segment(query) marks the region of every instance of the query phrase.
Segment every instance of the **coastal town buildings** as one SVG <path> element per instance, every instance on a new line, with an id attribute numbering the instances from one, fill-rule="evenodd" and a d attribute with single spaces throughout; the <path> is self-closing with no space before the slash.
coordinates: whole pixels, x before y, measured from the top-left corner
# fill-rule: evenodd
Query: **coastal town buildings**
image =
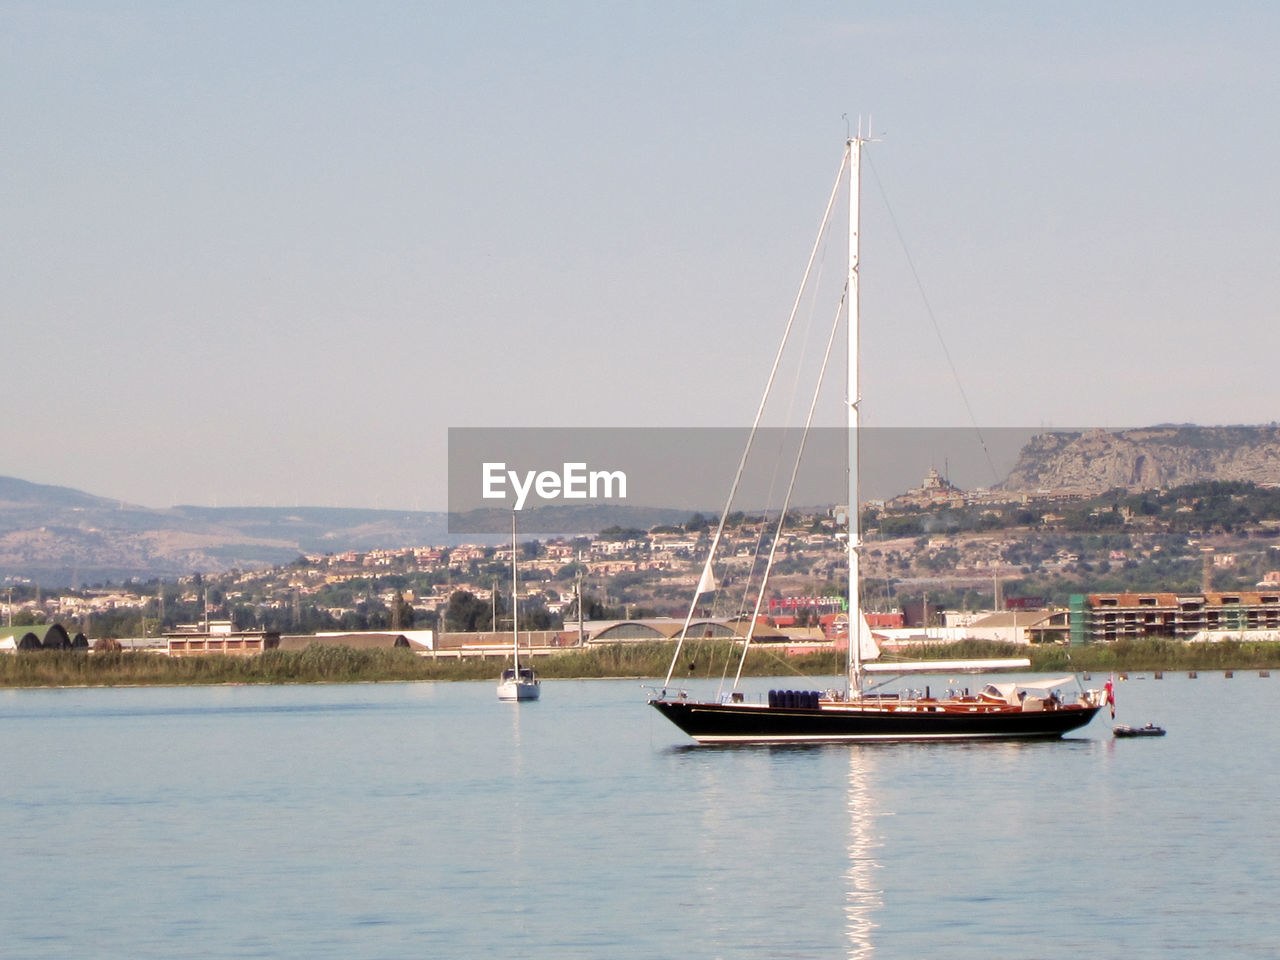
<path id="1" fill-rule="evenodd" d="M 1211 513 L 1197 496 L 1080 504 L 1054 496 L 1033 503 L 1024 494 L 962 490 L 932 470 L 916 489 L 867 510 L 862 563 L 864 587 L 875 630 L 885 638 L 986 639 L 1018 643 L 1084 643 L 1160 637 L 1189 640 L 1226 635 L 1280 638 L 1280 519 L 1237 520 L 1220 505 Z M 209 651 L 249 653 L 272 648 L 270 635 L 293 637 L 327 634 L 404 636 L 416 628 L 440 631 L 432 652 L 483 646 L 476 638 L 453 639 L 444 622 L 454 598 L 463 593 L 485 609 L 483 625 L 509 620 L 511 545 L 497 542 L 310 552 L 283 566 L 187 576 L 173 582 L 121 583 L 48 591 L 16 579 L 0 599 L 0 622 L 68 626 L 70 636 L 119 639 L 125 649 L 164 647 L 180 655 Z M 667 618 L 682 619 L 706 556 L 712 531 L 701 516 L 698 523 L 527 540 L 520 545 L 518 603 L 521 619 L 535 611 L 547 648 L 596 640 L 600 624 L 611 623 L 606 639 L 664 638 Z M 759 611 L 754 637 L 838 641 L 846 600 L 839 587 L 845 562 L 842 508 L 798 512 L 780 532 L 772 519 L 739 515 L 726 525 L 716 570 L 720 590 L 695 611 L 702 622 L 745 623 L 756 607 L 741 589 L 757 576 L 776 536 L 770 592 Z M 587 610 L 580 641 L 576 625 L 581 590 Z M 176 622 L 204 624 L 200 641 Z M 1158 585 L 1146 591 L 1120 588 L 1129 583 Z M 1244 495 L 1219 498 L 1229 505 Z"/>

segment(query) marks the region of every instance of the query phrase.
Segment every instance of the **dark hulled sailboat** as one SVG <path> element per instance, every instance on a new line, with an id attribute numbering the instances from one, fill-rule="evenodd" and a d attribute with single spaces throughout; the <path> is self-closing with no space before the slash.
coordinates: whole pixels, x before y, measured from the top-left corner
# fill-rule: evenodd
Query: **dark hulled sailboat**
<path id="1" fill-rule="evenodd" d="M 861 610 L 858 575 L 861 540 L 856 442 L 849 442 L 849 491 L 847 516 L 848 600 L 848 665 L 845 691 L 771 691 L 766 702 L 751 702 L 736 688 L 714 700 L 699 700 L 671 687 L 672 675 L 700 594 L 716 589 L 712 566 L 730 507 L 724 510 L 662 690 L 648 702 L 698 743 L 757 743 L 1038 738 L 1057 738 L 1090 722 L 1111 693 L 1090 690 L 1060 697 L 1058 690 L 1076 679 L 1072 677 L 1017 684 L 988 684 L 979 694 L 885 696 L 864 690 L 867 673 L 906 670 L 902 665 L 872 664 L 879 653 Z M 825 232 L 841 182 L 846 180 L 849 203 L 848 270 L 843 299 L 847 334 L 848 382 L 845 406 L 850 437 L 856 437 L 859 416 L 858 363 L 859 302 L 858 287 L 860 163 L 863 137 L 850 137 L 822 227 Z M 1029 666 L 1029 660 L 914 665 L 916 671 L 975 671 Z M 745 452 L 730 494 L 730 505 L 747 458 Z M 760 615 L 758 599 L 750 630 Z M 779 365 L 776 358 L 766 397 Z M 824 368 L 832 350 L 829 340 Z M 761 419 L 758 411 L 753 435 Z"/>

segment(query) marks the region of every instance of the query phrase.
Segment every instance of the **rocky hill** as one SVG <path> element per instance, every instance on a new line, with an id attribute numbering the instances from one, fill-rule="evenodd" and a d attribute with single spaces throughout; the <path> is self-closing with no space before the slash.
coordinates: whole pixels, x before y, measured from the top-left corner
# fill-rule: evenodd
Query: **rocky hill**
<path id="1" fill-rule="evenodd" d="M 1133 490 L 1160 489 L 1194 482 L 1238 480 L 1262 484 L 1280 484 L 1280 426 L 1213 426 L 1172 425 L 1116 431 L 1053 432 L 1037 435 L 1022 450 L 1011 473 L 997 488 L 1007 491 L 1053 490 L 1062 492 L 1095 493 L 1116 488 Z"/>

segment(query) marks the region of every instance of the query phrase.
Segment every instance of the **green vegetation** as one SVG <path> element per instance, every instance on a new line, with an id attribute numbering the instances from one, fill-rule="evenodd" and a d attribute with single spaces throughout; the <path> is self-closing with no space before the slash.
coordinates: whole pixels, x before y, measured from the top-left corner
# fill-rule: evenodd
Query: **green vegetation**
<path id="1" fill-rule="evenodd" d="M 396 649 L 366 650 L 313 644 L 300 652 L 271 651 L 252 657 L 217 655 L 173 659 L 160 654 L 120 652 L 90 655 L 67 651 L 30 652 L 0 657 L 0 687 L 333 683 L 411 681 L 481 681 L 495 679 L 502 665 L 492 660 L 420 657 L 408 651 Z M 1030 656 L 1034 672 L 1259 669 L 1280 668 L 1280 644 L 1228 642 L 1192 645 L 1174 641 L 1148 640 L 1070 647 L 1058 645 L 1027 647 L 979 641 L 932 645 L 913 650 L 913 659 L 951 659 Z M 665 677 L 673 650 L 668 643 L 632 643 L 571 650 L 536 660 L 537 672 L 546 679 Z M 843 673 L 844 654 L 830 651 L 792 658 L 765 643 L 752 647 L 743 673 L 750 676 L 796 676 L 798 684 Z M 735 646 L 724 642 L 686 645 L 672 680 L 678 684 L 731 678 L 737 666 Z"/>
<path id="2" fill-rule="evenodd" d="M 918 535 L 926 530 L 932 533 L 960 534 L 1030 527 L 1077 533 L 1108 533 L 1134 526 L 1167 533 L 1210 532 L 1232 533 L 1251 528 L 1264 522 L 1280 520 L 1280 488 L 1260 487 L 1248 481 L 1206 481 L 1181 485 L 1162 492 L 1131 493 L 1120 488 L 1065 505 L 1051 499 L 1037 500 L 1027 504 L 982 504 L 928 508 L 909 506 L 881 515 L 869 510 L 863 514 L 867 532 L 881 539 Z"/>
<path id="3" fill-rule="evenodd" d="M 178 658 L 152 653 L 116 652 L 91 655 L 67 651 L 42 651 L 0 657 L 0 687 L 65 686 L 171 685 L 344 682 L 428 679 L 419 657 L 406 650 L 359 650 L 314 644 L 299 652 L 270 651 L 251 657 L 218 655 Z"/>
<path id="4" fill-rule="evenodd" d="M 647 539 L 648 535 L 647 531 L 636 528 L 625 528 L 615 525 L 600 531 L 597 536 L 600 541 L 611 542 L 620 542 L 630 540 L 641 541 Z"/>
<path id="5" fill-rule="evenodd" d="M 1080 647 L 1049 645 L 1034 648 L 1031 654 L 1034 670 L 1047 672 L 1062 670 L 1109 671 L 1264 669 L 1280 667 L 1280 643 L 1243 642 L 1231 641 L 1190 644 L 1173 640 L 1152 639 L 1119 641 L 1109 644 L 1091 644 Z"/>
<path id="6" fill-rule="evenodd" d="M 0 687 L 325 683 L 356 682 L 489 680 L 495 678 L 504 664 L 495 660 L 421 657 L 402 649 L 359 650 L 348 647 L 313 644 L 300 652 L 269 651 L 253 657 L 214 655 L 173 658 L 161 654 L 124 652 L 86 654 L 67 651 L 40 651 L 0 657 Z M 543 678 L 665 677 L 673 650 L 667 643 L 630 643 L 571 650 L 537 659 L 536 668 Z M 732 650 L 728 643 L 691 646 L 682 660 L 679 678 L 720 676 Z M 748 660 L 748 671 L 756 675 L 778 673 L 779 654 L 757 646 Z"/>

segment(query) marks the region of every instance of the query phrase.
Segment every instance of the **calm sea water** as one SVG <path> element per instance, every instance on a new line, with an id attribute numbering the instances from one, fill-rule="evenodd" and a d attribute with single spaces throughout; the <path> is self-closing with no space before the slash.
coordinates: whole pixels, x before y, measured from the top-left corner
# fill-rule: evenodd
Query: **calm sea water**
<path id="1" fill-rule="evenodd" d="M 388 958 L 445 957 L 924 957 L 1195 956 L 1274 957 L 1280 949 L 1280 841 L 1276 827 L 1280 779 L 1280 681 L 1243 673 L 1134 679 L 1118 685 L 1118 721 L 1166 725 L 1163 739 L 1114 741 L 1105 713 L 1075 739 L 1056 743 L 697 748 L 647 706 L 636 681 L 546 682 L 538 704 L 498 703 L 491 683 L 17 691 L 0 692 L 1 952 L 11 958 L 155 957 Z"/>

